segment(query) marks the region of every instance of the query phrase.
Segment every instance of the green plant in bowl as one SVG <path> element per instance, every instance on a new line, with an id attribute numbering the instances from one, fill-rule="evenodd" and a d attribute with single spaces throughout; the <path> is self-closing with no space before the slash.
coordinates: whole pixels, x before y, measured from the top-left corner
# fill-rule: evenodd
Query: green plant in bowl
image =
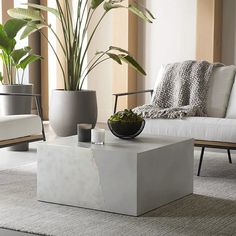
<path id="1" fill-rule="evenodd" d="M 124 111 L 120 111 L 111 116 L 108 120 L 108 125 L 112 133 L 116 136 L 120 138 L 127 139 L 133 138 L 140 134 L 141 133 L 143 129 L 145 124 L 145 120 L 140 116 L 135 113 L 130 109 L 125 109 Z"/>

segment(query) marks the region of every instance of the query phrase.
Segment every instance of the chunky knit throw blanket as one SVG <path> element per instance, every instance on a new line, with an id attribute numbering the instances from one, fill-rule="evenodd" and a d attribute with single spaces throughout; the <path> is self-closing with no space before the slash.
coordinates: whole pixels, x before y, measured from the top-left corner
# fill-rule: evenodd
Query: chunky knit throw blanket
<path id="1" fill-rule="evenodd" d="M 151 104 L 147 104 L 133 109 L 134 112 L 139 114 L 145 118 L 168 118 L 173 119 L 178 118 L 182 118 L 186 116 L 206 116 L 206 104 L 208 88 L 208 83 L 212 73 L 214 66 L 218 66 L 222 64 L 212 64 L 208 62 L 204 61 L 185 61 L 181 63 L 168 64 L 165 68 L 165 71 L 153 95 L 152 102 Z"/>

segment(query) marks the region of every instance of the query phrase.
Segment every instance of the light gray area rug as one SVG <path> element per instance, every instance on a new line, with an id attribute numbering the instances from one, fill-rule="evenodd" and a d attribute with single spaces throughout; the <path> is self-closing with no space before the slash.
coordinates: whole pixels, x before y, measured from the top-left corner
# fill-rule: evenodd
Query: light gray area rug
<path id="1" fill-rule="evenodd" d="M 0 171 L 0 227 L 26 232 L 36 233 L 44 235 L 69 236 L 99 236 L 120 236 L 163 235 L 167 236 L 192 235 L 208 235 L 221 236 L 236 235 L 236 164 L 228 164 L 226 154 L 218 154 L 207 153 L 203 162 L 202 177 L 195 177 L 194 188 L 194 194 L 181 199 L 146 214 L 140 217 L 132 217 L 78 208 L 40 202 L 36 201 L 36 163 L 25 165 L 15 169 Z M 195 171 L 198 163 L 195 160 Z M 236 157 L 232 160 L 236 163 Z"/>

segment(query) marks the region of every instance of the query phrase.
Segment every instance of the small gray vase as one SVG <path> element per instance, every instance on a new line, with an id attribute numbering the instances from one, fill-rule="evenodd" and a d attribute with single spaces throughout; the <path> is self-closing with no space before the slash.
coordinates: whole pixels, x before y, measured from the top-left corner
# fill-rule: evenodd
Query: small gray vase
<path id="1" fill-rule="evenodd" d="M 58 136 L 64 137 L 78 134 L 77 133 L 77 124 L 85 123 L 88 124 L 92 124 L 92 127 L 95 127 L 97 120 L 97 106 L 96 91 L 86 90 L 75 91 L 53 90 L 51 96 L 49 111 L 49 116 L 50 124 L 53 129 Z"/>

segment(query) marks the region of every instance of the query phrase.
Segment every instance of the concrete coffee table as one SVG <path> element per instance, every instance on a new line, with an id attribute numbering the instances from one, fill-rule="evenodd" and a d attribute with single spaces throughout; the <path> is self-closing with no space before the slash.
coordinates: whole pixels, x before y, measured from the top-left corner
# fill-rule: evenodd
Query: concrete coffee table
<path id="1" fill-rule="evenodd" d="M 38 147 L 38 163 L 37 192 L 38 200 L 48 202 L 94 209 L 130 215 L 137 216 L 187 195 L 193 193 L 193 140 L 184 138 L 162 137 L 142 135 L 133 140 L 128 141 L 115 138 L 110 132 L 106 132 L 106 145 L 96 145 L 88 143 L 78 143 L 77 136 L 73 136 L 65 138 L 60 138 L 50 142 L 40 143 Z"/>

